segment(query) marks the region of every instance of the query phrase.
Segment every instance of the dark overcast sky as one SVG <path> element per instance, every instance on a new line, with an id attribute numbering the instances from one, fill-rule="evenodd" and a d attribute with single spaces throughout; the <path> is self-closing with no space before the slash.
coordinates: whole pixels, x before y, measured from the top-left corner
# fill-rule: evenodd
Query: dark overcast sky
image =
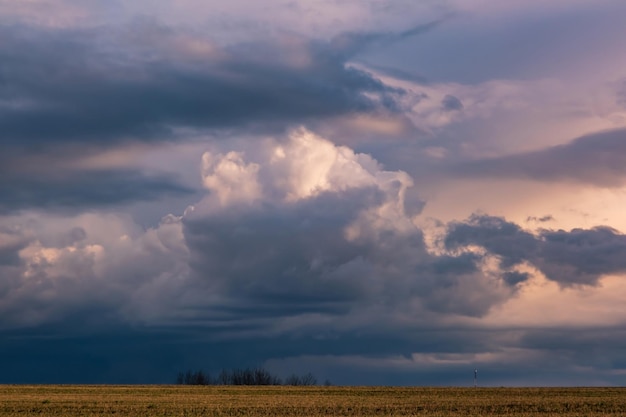
<path id="1" fill-rule="evenodd" d="M 539 1 L 453 0 L 438 2 L 406 0 L 218 1 L 0 0 L 0 383 L 172 383 L 180 370 L 263 366 L 280 375 L 309 372 L 340 385 L 471 385 L 476 368 L 482 385 L 623 385 L 626 381 L 626 162 L 626 4 L 620 0 Z"/>

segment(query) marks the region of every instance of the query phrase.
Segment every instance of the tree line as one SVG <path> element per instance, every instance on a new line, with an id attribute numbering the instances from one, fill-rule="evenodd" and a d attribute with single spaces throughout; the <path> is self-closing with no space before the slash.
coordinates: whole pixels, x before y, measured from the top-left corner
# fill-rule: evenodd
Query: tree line
<path id="1" fill-rule="evenodd" d="M 309 372 L 303 375 L 299 375 L 293 374 L 284 379 L 284 380 L 263 368 L 248 368 L 242 369 L 223 370 L 214 376 L 209 373 L 202 370 L 179 372 L 176 379 L 176 383 L 180 385 L 279 385 L 302 386 L 310 386 L 317 385 L 317 380 L 315 376 Z M 323 385 L 331 385 L 327 379 Z"/>

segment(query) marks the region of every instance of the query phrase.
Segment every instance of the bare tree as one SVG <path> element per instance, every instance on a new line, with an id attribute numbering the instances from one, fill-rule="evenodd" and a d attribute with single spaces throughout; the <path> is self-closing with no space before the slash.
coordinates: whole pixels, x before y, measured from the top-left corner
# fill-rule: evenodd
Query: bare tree
<path id="1" fill-rule="evenodd" d="M 285 385 L 300 386 L 312 386 L 317 384 L 317 380 L 314 375 L 309 372 L 305 375 L 299 376 L 295 374 L 290 375 L 285 381 Z"/>
<path id="2" fill-rule="evenodd" d="M 306 374 L 300 377 L 301 385 L 308 386 L 318 385 L 317 384 L 317 380 L 313 374 L 309 372 L 309 373 Z"/>
<path id="3" fill-rule="evenodd" d="M 191 370 L 184 372 L 179 372 L 176 379 L 176 384 L 189 385 L 282 385 L 281 379 L 264 368 L 253 368 L 239 369 L 238 368 L 230 370 L 223 369 L 215 378 L 211 378 L 210 374 L 200 370 L 194 372 Z M 293 374 L 284 381 L 285 385 L 303 386 L 316 385 L 318 381 L 313 374 L 309 373 L 301 376 Z"/>

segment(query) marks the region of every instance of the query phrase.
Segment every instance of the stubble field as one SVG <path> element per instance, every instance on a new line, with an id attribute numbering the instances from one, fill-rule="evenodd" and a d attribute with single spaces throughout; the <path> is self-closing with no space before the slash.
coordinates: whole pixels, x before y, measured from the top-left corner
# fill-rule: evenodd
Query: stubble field
<path id="1" fill-rule="evenodd" d="M 411 416 L 626 416 L 626 389 L 620 388 L 398 388 L 376 387 L 236 387 L 214 386 L 193 387 L 187 386 L 67 386 L 43 385 L 39 386 L 7 385 L 0 387 L 0 416 L 188 416 Z"/>

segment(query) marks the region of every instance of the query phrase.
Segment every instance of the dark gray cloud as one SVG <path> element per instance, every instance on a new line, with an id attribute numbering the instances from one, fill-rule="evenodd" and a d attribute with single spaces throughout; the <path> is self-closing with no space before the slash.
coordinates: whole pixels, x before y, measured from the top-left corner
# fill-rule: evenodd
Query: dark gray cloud
<path id="1" fill-rule="evenodd" d="M 448 249 L 457 249 L 461 247 L 476 244 L 501 257 L 503 267 L 508 268 L 520 263 L 538 251 L 539 242 L 534 235 L 522 229 L 519 225 L 509 222 L 502 218 L 489 216 L 474 215 L 467 222 L 453 223 L 450 227 L 445 239 L 445 244 Z"/>
<path id="2" fill-rule="evenodd" d="M 311 201 L 304 201 L 289 208 L 271 207 L 246 213 L 244 218 L 237 212 L 185 222 L 185 237 L 191 251 L 191 259 L 197 276 L 217 284 L 226 295 L 235 297 L 246 306 L 294 304 L 309 310 L 313 304 L 322 312 L 338 303 L 346 306 L 364 296 L 367 289 L 361 280 L 368 279 L 364 274 L 370 274 L 370 261 L 362 256 L 375 248 L 346 242 L 343 229 L 355 218 L 359 210 L 381 198 L 372 190 L 365 192 L 350 192 L 342 196 L 327 194 Z M 280 308 L 273 312 L 283 315 L 284 311 Z"/>
<path id="3" fill-rule="evenodd" d="M 500 288 L 498 282 L 486 279 L 479 267 L 480 256 L 468 253 L 458 255 L 434 256 L 427 252 L 421 231 L 417 229 L 408 234 L 387 229 L 374 239 L 350 241 L 346 239 L 344 230 L 356 219 L 360 211 L 372 204 L 372 193 L 361 189 L 341 196 L 329 194 L 285 208 L 268 206 L 244 214 L 237 212 L 184 221 L 185 239 L 190 251 L 191 266 L 198 286 L 209 288 L 222 294 L 237 308 L 228 308 L 229 318 L 247 321 L 252 310 L 257 318 L 282 318 L 307 313 L 343 317 L 352 309 L 364 308 L 372 303 L 391 312 L 414 305 L 438 314 L 455 314 L 479 317 L 512 295 L 518 280 L 502 277 L 505 288 Z"/>
<path id="4" fill-rule="evenodd" d="M 597 227 L 590 229 L 574 229 L 570 231 L 541 229 L 536 235 L 524 230 L 519 226 L 502 218 L 482 215 L 474 215 L 466 222 L 452 224 L 445 239 L 445 246 L 450 249 L 457 249 L 471 245 L 477 245 L 486 249 L 488 253 L 497 255 L 501 260 L 502 267 L 506 269 L 528 262 L 542 271 L 546 277 L 563 285 L 581 284 L 596 285 L 602 276 L 609 274 L 621 274 L 626 272 L 626 235 L 608 227 Z M 504 279 L 508 282 L 522 281 L 525 275 L 507 272 Z"/>
<path id="5" fill-rule="evenodd" d="M 514 178 L 529 179 L 539 181 L 558 181 L 589 184 L 606 187 L 615 187 L 623 185 L 626 179 L 626 130 L 620 129 L 590 134 L 576 139 L 566 144 L 551 147 L 541 150 L 501 157 L 477 160 L 454 167 L 455 173 L 466 176 L 497 178 Z"/>
<path id="6" fill-rule="evenodd" d="M 591 229 L 574 229 L 568 232 L 562 230 L 554 231 L 550 230 L 542 231 L 540 235 L 542 239 L 541 246 L 540 258 L 537 262 L 547 276 L 561 283 L 586 284 L 595 284 L 604 274 L 621 274 L 626 272 L 626 235 L 608 227 L 596 227 Z"/>
<path id="7" fill-rule="evenodd" d="M 400 354 L 407 358 L 413 351 L 441 349 L 455 344 L 468 352 L 484 349 L 489 335 L 478 331 L 472 337 L 467 330 L 446 330 L 418 329 L 413 337 L 391 334 L 384 336 L 351 332 L 345 332 L 329 337 L 314 335 L 298 335 L 227 339 L 214 337 L 210 329 L 188 327 L 152 329 L 131 327 L 120 325 L 113 329 L 101 329 L 95 334 L 80 326 L 69 326 L 70 321 L 63 324 L 47 325 L 36 329 L 16 330 L 4 333 L 5 341 L 0 348 L 0 361 L 5 371 L 0 377 L 2 383 L 139 383 L 173 383 L 178 370 L 202 368 L 213 373 L 225 368 L 267 365 L 284 377 L 293 372 L 313 372 L 322 381 L 327 378 L 338 384 L 416 384 L 435 384 L 432 371 L 409 371 L 405 378 L 398 379 L 399 369 L 353 369 L 347 372 L 340 360 L 335 363 L 322 364 L 311 361 L 311 357 L 333 355 L 361 355 L 365 358 L 373 359 Z M 285 366 L 281 366 L 269 358 L 296 358 Z M 43 355 L 38 347 L 45 343 L 47 353 Z M 361 379 L 360 373 L 370 373 L 368 380 Z M 309 360 L 300 356 L 309 356 Z M 458 368 L 450 372 L 459 372 Z"/>
<path id="8" fill-rule="evenodd" d="M 0 200 L 0 215 L 26 209 L 69 210 L 109 207 L 135 201 L 156 200 L 166 197 L 192 194 L 194 190 L 178 181 L 175 177 L 163 175 L 148 175 L 136 170 L 71 170 L 66 172 L 27 174 L 6 173 L 0 168 L 0 173 L 4 174 L 0 179 L 0 189 L 2 193 Z"/>
<path id="9" fill-rule="evenodd" d="M 472 386 L 473 369 L 479 368 L 479 385 L 484 386 L 594 386 L 621 385 L 621 373 L 626 367 L 622 354 L 625 331 L 623 327 L 613 326 L 584 329 L 501 330 L 495 331 L 469 327 L 441 328 L 412 328 L 411 334 L 383 336 L 345 333 L 332 337 L 290 336 L 286 337 L 222 339 L 212 337 L 211 331 L 191 328 L 165 329 L 150 329 L 122 326 L 112 329 L 102 329 L 97 333 L 56 325 L 34 329 L 5 332 L 0 350 L 0 362 L 4 371 L 0 377 L 1 383 L 173 383 L 178 370 L 201 368 L 214 374 L 223 368 L 264 365 L 283 376 L 295 373 L 313 372 L 321 381 L 328 379 L 335 384 L 380 385 Z M 412 354 L 423 354 L 442 362 L 435 365 L 412 360 Z M 484 363 L 476 358 L 481 354 L 500 357 Z"/>
<path id="10" fill-rule="evenodd" d="M 205 57 L 184 53 L 184 42 L 207 42 L 211 40 L 179 38 L 184 34 L 144 21 L 139 29 L 114 36 L 104 30 L 58 31 L 9 26 L 0 27 L 4 45 L 1 52 L 0 97 L 4 104 L 0 119 L 3 146 L 45 146 L 56 141 L 107 142 L 132 139 L 147 140 L 171 138 L 175 127 L 200 128 L 241 127 L 256 123 L 288 123 L 355 112 L 372 112 L 382 107 L 392 111 L 395 106 L 393 96 L 403 92 L 386 86 L 370 74 L 346 65 L 352 47 L 302 40 L 292 51 L 265 43 L 240 44 L 207 52 Z M 380 103 L 367 97 L 366 92 L 384 96 Z M 362 45 L 370 39 L 365 35 L 365 39 L 352 40 L 349 45 Z M 292 62 L 303 58 L 303 63 Z"/>

